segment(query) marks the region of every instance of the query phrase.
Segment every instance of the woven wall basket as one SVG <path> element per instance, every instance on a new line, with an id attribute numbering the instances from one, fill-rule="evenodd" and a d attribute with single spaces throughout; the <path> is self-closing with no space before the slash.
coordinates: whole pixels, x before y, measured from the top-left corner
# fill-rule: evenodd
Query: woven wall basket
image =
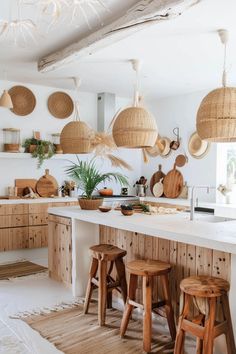
<path id="1" fill-rule="evenodd" d="M 17 115 L 21 116 L 25 116 L 30 114 L 33 112 L 36 105 L 36 99 L 32 91 L 29 89 L 23 86 L 13 86 L 9 91 L 9 93 L 11 97 L 13 105 L 13 108 L 10 110 Z"/>
<path id="2" fill-rule="evenodd" d="M 51 95 L 50 96 L 48 100 L 48 108 L 50 113 L 55 117 L 60 119 L 64 119 L 70 117 L 72 114 L 74 110 L 74 105 L 73 101 L 69 95 L 63 92 L 56 92 Z"/>
<path id="3" fill-rule="evenodd" d="M 209 93 L 202 101 L 197 114 L 197 132 L 201 139 L 214 142 L 232 142 L 236 141 L 236 88 L 230 87 L 223 87 L 214 90 Z"/>
<path id="4" fill-rule="evenodd" d="M 137 148 L 145 148 L 154 146 L 158 135 L 156 122 L 153 116 L 145 109 L 141 107 L 130 107 L 123 110 L 117 117 L 114 123 L 113 128 L 113 137 L 115 142 L 118 147 Z"/>
<path id="5" fill-rule="evenodd" d="M 64 154 L 81 154 L 90 153 L 91 151 L 91 140 L 93 137 L 93 132 L 88 126 L 85 122 L 78 121 L 74 121 L 69 123 L 63 128 L 63 129 L 60 136 L 60 143 Z"/>

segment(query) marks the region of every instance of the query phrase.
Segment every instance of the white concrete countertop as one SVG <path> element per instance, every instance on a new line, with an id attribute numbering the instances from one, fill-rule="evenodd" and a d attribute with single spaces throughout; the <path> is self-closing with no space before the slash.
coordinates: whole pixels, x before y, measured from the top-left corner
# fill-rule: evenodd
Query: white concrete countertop
<path id="1" fill-rule="evenodd" d="M 102 225 L 129 231 L 176 241 L 226 252 L 236 254 L 236 220 L 228 221 L 219 220 L 214 216 L 195 214 L 195 221 L 190 221 L 190 217 L 189 213 L 184 213 L 160 215 L 153 215 L 135 214 L 129 217 L 122 215 L 120 211 L 112 211 L 106 214 L 96 211 L 88 211 L 82 210 L 76 206 L 74 207 L 69 207 L 49 208 L 49 214 L 65 217 L 93 224 Z"/>
<path id="2" fill-rule="evenodd" d="M 0 204 L 31 204 L 44 203 L 48 203 L 67 202 L 75 202 L 79 200 L 77 198 L 67 197 L 55 197 L 53 198 L 45 198 L 29 199 L 31 198 L 26 199 L 22 198 L 18 199 L 0 199 Z"/>

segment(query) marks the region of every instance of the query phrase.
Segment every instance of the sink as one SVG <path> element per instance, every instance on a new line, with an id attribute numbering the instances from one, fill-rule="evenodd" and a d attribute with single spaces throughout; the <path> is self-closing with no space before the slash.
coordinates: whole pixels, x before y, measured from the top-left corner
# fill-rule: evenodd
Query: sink
<path id="1" fill-rule="evenodd" d="M 229 218 L 217 216 L 211 215 L 204 215 L 200 214 L 202 215 L 197 214 L 197 216 L 195 213 L 194 220 L 197 221 L 211 223 L 220 223 L 224 222 L 231 221 L 234 220 Z"/>

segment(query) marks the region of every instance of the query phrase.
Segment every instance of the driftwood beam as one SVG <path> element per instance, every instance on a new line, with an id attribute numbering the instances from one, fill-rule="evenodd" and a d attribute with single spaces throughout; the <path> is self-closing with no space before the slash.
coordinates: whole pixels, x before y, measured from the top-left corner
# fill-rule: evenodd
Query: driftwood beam
<path id="1" fill-rule="evenodd" d="M 41 59 L 38 64 L 38 70 L 41 72 L 47 72 L 55 70 L 67 65 L 72 62 L 90 54 L 94 53 L 98 50 L 106 47 L 116 42 L 125 38 L 138 31 L 159 21 L 168 20 L 180 15 L 190 7 L 202 0 L 141 0 L 120 17 L 107 25 L 61 50 L 51 54 Z"/>

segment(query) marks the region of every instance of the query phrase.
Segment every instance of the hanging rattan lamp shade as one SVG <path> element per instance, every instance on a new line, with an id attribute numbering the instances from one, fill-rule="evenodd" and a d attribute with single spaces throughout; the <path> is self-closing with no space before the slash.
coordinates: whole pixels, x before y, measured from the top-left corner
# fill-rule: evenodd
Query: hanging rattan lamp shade
<path id="1" fill-rule="evenodd" d="M 202 101 L 198 110 L 197 117 L 197 132 L 201 139 L 213 142 L 236 142 L 236 88 L 232 87 L 223 87 L 214 90 L 209 93 Z"/>
<path id="2" fill-rule="evenodd" d="M 93 132 L 89 126 L 84 122 L 80 121 L 73 121 L 69 123 L 63 128 L 63 129 L 60 136 L 60 142 L 64 154 L 83 154 L 90 153 L 91 151 L 91 140 L 93 137 Z"/>
<path id="3" fill-rule="evenodd" d="M 120 112 L 115 121 L 113 125 L 113 137 L 115 142 L 118 147 L 135 148 L 145 148 L 154 146 L 158 135 L 157 126 L 155 119 L 147 110 L 142 107 L 134 107 L 129 107 Z"/>

